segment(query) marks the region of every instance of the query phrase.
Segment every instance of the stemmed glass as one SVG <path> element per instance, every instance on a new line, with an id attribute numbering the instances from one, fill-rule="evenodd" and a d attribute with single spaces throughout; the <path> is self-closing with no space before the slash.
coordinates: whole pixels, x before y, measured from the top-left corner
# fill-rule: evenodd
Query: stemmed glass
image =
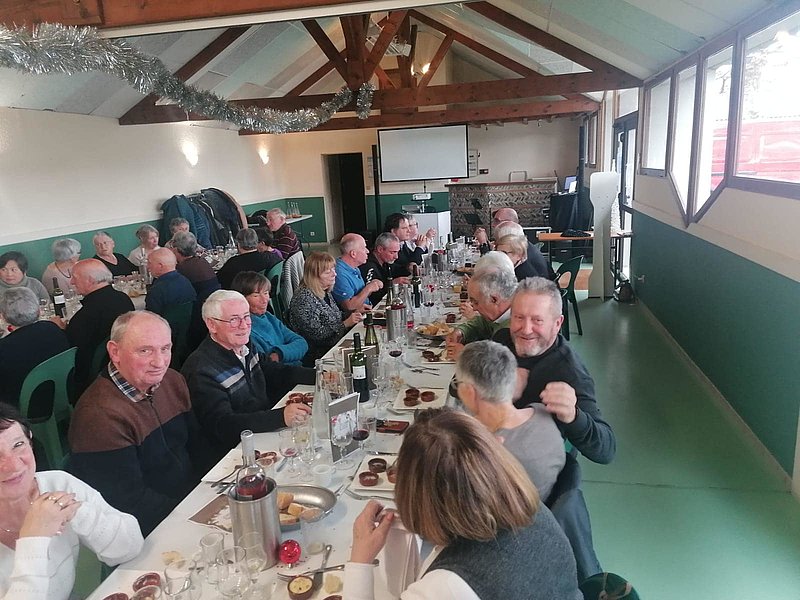
<path id="1" fill-rule="evenodd" d="M 422 292 L 422 297 L 423 305 L 426 309 L 427 315 L 427 320 L 432 323 L 433 320 L 433 310 L 435 303 L 435 295 L 433 290 L 433 286 L 428 287 L 426 286 Z"/>
<path id="2" fill-rule="evenodd" d="M 350 412 L 345 412 L 333 418 L 332 427 L 332 442 L 339 448 L 341 457 L 337 467 L 346 470 L 354 465 L 344 453 L 345 449 L 350 445 L 353 439 L 354 424 Z"/>
<path id="3" fill-rule="evenodd" d="M 368 439 L 375 430 L 376 424 L 375 407 L 369 403 L 362 403 L 358 408 L 357 426 L 353 433 L 353 439 L 359 442 L 359 449 L 362 454 L 365 454 L 365 444 Z"/>
<path id="4" fill-rule="evenodd" d="M 387 343 L 387 348 L 388 354 L 394 359 L 393 375 L 399 379 L 400 375 L 400 371 L 401 357 L 403 353 L 403 347 L 399 340 L 395 339 Z"/>
<path id="5" fill-rule="evenodd" d="M 297 427 L 295 439 L 300 459 L 305 467 L 301 475 L 301 481 L 312 481 L 311 470 L 311 465 L 316 458 L 316 448 L 314 442 L 313 431 L 307 418 L 302 424 Z"/>
<path id="6" fill-rule="evenodd" d="M 295 437 L 295 431 L 292 427 L 279 431 L 279 450 L 282 456 L 289 460 L 289 466 L 287 472 L 291 478 L 296 478 L 299 474 L 295 466 L 294 461 L 298 453 L 298 449 Z"/>
<path id="7" fill-rule="evenodd" d="M 245 549 L 246 563 L 253 586 L 257 584 L 261 572 L 267 564 L 267 556 L 263 546 L 263 535 L 258 530 L 244 534 L 239 541 L 239 545 Z"/>
<path id="8" fill-rule="evenodd" d="M 217 563 L 219 567 L 219 577 L 218 590 L 224 598 L 238 599 L 242 600 L 249 591 L 251 587 L 251 583 L 250 572 L 246 560 L 246 553 L 245 549 L 239 546 L 225 549 L 220 552 L 217 558 Z"/>

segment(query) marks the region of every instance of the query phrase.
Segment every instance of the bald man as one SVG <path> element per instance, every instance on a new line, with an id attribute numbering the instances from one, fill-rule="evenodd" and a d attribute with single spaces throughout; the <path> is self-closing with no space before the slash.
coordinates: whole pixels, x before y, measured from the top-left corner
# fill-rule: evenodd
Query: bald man
<path id="1" fill-rule="evenodd" d="M 500 239 L 495 230 L 502 222 L 509 221 L 515 223 L 519 223 L 519 218 L 515 209 L 511 208 L 499 208 L 493 215 L 491 226 L 495 239 Z M 480 245 L 481 254 L 486 254 L 490 249 L 487 231 L 482 227 L 477 227 L 474 233 L 476 240 Z"/>
<path id="2" fill-rule="evenodd" d="M 369 252 L 364 238 L 360 234 L 350 233 L 344 235 L 340 241 L 341 255 L 336 261 L 336 278 L 332 294 L 342 310 L 351 311 L 362 310 L 366 304 L 370 304 L 369 296 L 377 292 L 383 288 L 383 282 L 379 279 L 374 279 L 366 284 L 360 271 L 359 267 L 367 262 Z"/>
<path id="3" fill-rule="evenodd" d="M 77 393 L 82 393 L 95 377 L 96 373 L 91 372 L 92 361 L 96 348 L 109 337 L 114 320 L 119 316 L 134 309 L 133 303 L 127 294 L 115 290 L 111 285 L 113 277 L 110 271 L 99 259 L 86 259 L 77 262 L 73 270 L 72 284 L 78 294 L 82 295 L 81 308 L 71 319 L 65 330 L 70 343 L 77 348 L 75 371 L 75 382 Z M 57 319 L 57 324 L 64 326 L 63 320 Z"/>
<path id="4" fill-rule="evenodd" d="M 148 269 L 156 279 L 147 295 L 145 305 L 147 309 L 157 314 L 163 315 L 165 310 L 170 306 L 194 302 L 196 298 L 196 292 L 190 280 L 176 270 L 177 260 L 173 251 L 166 248 L 161 248 L 151 252 L 147 258 Z"/>

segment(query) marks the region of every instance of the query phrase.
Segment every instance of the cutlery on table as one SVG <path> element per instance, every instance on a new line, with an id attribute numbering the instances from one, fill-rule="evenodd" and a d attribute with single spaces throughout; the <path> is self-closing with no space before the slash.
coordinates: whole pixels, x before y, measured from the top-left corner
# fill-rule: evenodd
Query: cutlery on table
<path id="1" fill-rule="evenodd" d="M 323 569 L 322 568 L 301 573 L 304 576 L 311 576 L 320 573 L 320 574 L 328 572 L 341 571 L 345 569 L 345 564 L 338 564 L 340 565 L 328 566 Z M 297 575 L 279 571 L 277 574 L 277 578 L 284 580 L 290 580 L 297 576 Z M 380 564 L 380 562 L 377 558 L 373 560 L 372 564 L 376 566 Z"/>
<path id="2" fill-rule="evenodd" d="M 332 548 L 332 544 L 327 544 L 324 549 L 323 556 L 320 568 L 315 571 L 313 577 L 313 587 L 312 589 L 316 590 L 321 588 L 323 583 L 323 573 L 326 567 Z"/>

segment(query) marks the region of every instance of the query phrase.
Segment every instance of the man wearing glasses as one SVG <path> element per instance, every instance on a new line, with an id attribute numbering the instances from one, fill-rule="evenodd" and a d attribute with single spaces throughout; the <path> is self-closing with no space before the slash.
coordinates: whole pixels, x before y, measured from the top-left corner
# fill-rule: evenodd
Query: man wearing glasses
<path id="1" fill-rule="evenodd" d="M 260 432 L 272 431 L 290 425 L 296 420 L 310 414 L 310 408 L 304 404 L 289 404 L 282 410 L 271 410 L 281 397 L 299 383 L 314 384 L 315 370 L 271 361 L 265 356 L 254 351 L 250 343 L 251 317 L 247 301 L 239 292 L 218 289 L 203 303 L 202 316 L 210 334 L 185 361 L 182 371 L 190 390 L 193 407 L 202 428 L 213 444 L 219 456 L 236 446 L 244 429 Z"/>

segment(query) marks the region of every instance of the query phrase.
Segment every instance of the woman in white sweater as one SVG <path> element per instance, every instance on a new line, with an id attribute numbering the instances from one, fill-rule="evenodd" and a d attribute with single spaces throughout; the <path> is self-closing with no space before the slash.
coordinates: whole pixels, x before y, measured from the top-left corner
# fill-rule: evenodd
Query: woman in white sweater
<path id="1" fill-rule="evenodd" d="M 94 551 L 103 562 L 113 566 L 131 559 L 141 551 L 143 539 L 136 519 L 109 506 L 96 491 L 73 476 L 61 471 L 35 472 L 36 466 L 31 444 L 32 438 L 29 428 L 14 408 L 0 402 L 0 600 L 64 600 L 70 597 L 75 577 L 75 568 L 81 544 Z"/>

